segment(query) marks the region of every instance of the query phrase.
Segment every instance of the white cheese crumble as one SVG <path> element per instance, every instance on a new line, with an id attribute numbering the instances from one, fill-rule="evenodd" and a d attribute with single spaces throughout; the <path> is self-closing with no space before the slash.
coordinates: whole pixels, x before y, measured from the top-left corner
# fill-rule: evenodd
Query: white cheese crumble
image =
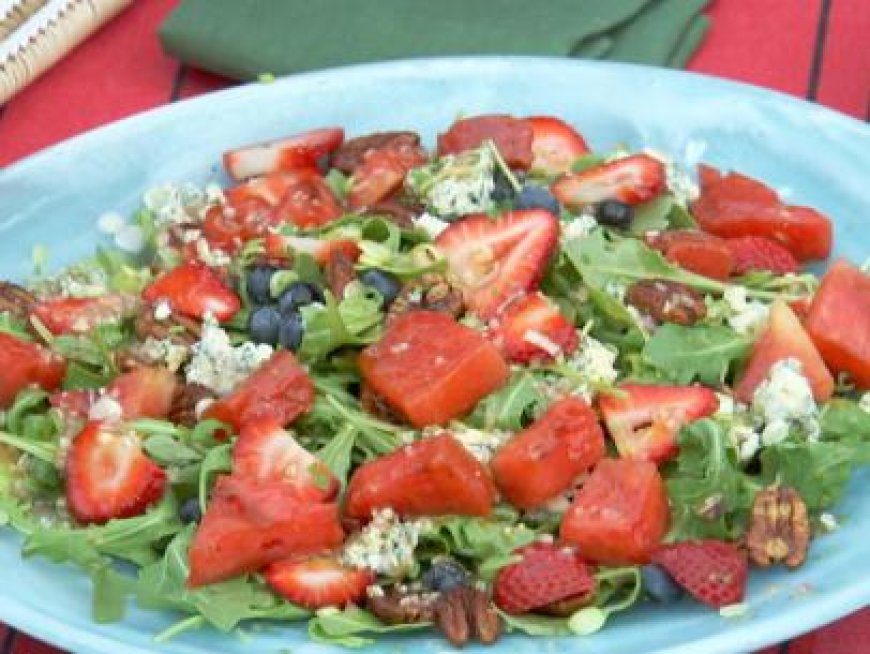
<path id="1" fill-rule="evenodd" d="M 196 252 L 197 256 L 202 262 L 211 267 L 224 267 L 229 265 L 232 261 L 231 257 L 221 250 L 212 249 L 208 241 L 203 237 L 199 237 L 195 242 Z"/>
<path id="2" fill-rule="evenodd" d="M 427 212 L 423 212 L 421 215 L 414 219 L 414 226 L 421 229 L 433 240 L 436 238 L 449 226 L 449 223 Z"/>
<path id="3" fill-rule="evenodd" d="M 411 170 L 406 178 L 406 185 L 423 200 L 427 209 L 440 216 L 457 216 L 488 211 L 494 204 L 491 196 L 495 186 L 494 177 L 496 162 L 492 148 L 485 145 L 480 148 L 456 155 L 446 155 L 433 163 Z"/>
<path id="4" fill-rule="evenodd" d="M 577 371 L 582 379 L 580 384 L 574 392 L 584 397 L 587 401 L 591 401 L 597 387 L 611 385 L 616 381 L 618 374 L 615 365 L 617 357 L 616 349 L 601 342 L 589 335 L 583 335 L 578 350 L 565 363 Z"/>
<path id="5" fill-rule="evenodd" d="M 650 156 L 660 161 L 664 164 L 666 173 L 666 184 L 678 204 L 684 207 L 699 197 L 700 191 L 697 184 L 684 168 L 670 157 L 660 152 L 653 149 L 648 148 L 643 151 Z"/>
<path id="6" fill-rule="evenodd" d="M 170 304 L 166 299 L 161 299 L 154 305 L 153 315 L 156 320 L 161 321 L 166 320 L 172 316 L 172 309 Z"/>
<path id="7" fill-rule="evenodd" d="M 266 344 L 257 344 L 246 342 L 236 347 L 231 346 L 229 335 L 212 321 L 206 321 L 203 325 L 201 340 L 192 346 L 193 355 L 186 372 L 187 383 L 198 383 L 211 389 L 220 395 L 224 395 L 230 392 L 273 354 L 273 348 Z"/>
<path id="8" fill-rule="evenodd" d="M 585 211 L 570 220 L 561 223 L 561 234 L 563 238 L 568 240 L 586 237 L 599 225 L 591 213 Z"/>
<path id="9" fill-rule="evenodd" d="M 186 223 L 203 220 L 208 206 L 224 202 L 223 193 L 216 184 L 209 184 L 203 189 L 193 184 L 162 184 L 148 189 L 143 196 L 143 205 L 154 214 L 156 221 L 161 224 L 176 223 Z"/>
<path id="10" fill-rule="evenodd" d="M 736 285 L 727 287 L 723 294 L 723 299 L 728 310 L 726 319 L 730 327 L 740 334 L 752 336 L 758 333 L 767 323 L 769 315 L 769 307 L 763 303 L 748 299 L 747 289 L 743 286 Z"/>
<path id="11" fill-rule="evenodd" d="M 840 525 L 836 517 L 832 514 L 828 512 L 823 512 L 819 517 L 819 522 L 826 532 L 832 532 L 838 529 Z"/>
<path id="12" fill-rule="evenodd" d="M 126 252 L 135 254 L 140 252 L 145 248 L 146 241 L 144 232 L 140 226 L 136 225 L 123 225 L 114 235 L 114 241 L 118 248 Z"/>
<path id="13" fill-rule="evenodd" d="M 473 455 L 480 462 L 487 463 L 491 460 L 497 449 L 507 442 L 513 435 L 510 431 L 490 430 L 480 430 L 472 428 L 458 422 L 450 423 L 449 433 Z"/>
<path id="14" fill-rule="evenodd" d="M 401 578 L 413 569 L 415 562 L 414 553 L 418 543 L 420 534 L 425 525 L 425 520 L 402 521 L 392 509 L 387 508 L 374 512 L 372 521 L 346 543 L 341 556 L 343 562 L 347 565 L 358 568 L 370 570 L 374 572 L 396 578 Z"/>
<path id="15" fill-rule="evenodd" d="M 126 222 L 124 217 L 117 212 L 106 212 L 98 217 L 97 222 L 98 231 L 108 235 L 114 235 L 119 232 Z"/>
<path id="16" fill-rule="evenodd" d="M 109 395 L 103 395 L 90 407 L 88 415 L 89 420 L 97 420 L 109 422 L 119 422 L 123 416 L 123 409 L 120 403 L 114 398 Z"/>
<path id="17" fill-rule="evenodd" d="M 766 380 L 761 383 L 753 395 L 752 410 L 755 416 L 764 426 L 761 432 L 762 444 L 766 446 L 776 444 L 786 439 L 794 428 L 798 429 L 810 440 L 817 440 L 820 434 L 818 408 L 814 400 L 810 384 L 801 372 L 802 365 L 797 359 L 789 358 L 775 363 L 769 372 Z"/>
<path id="18" fill-rule="evenodd" d="M 140 348 L 140 353 L 153 363 L 161 363 L 172 372 L 177 372 L 188 358 L 189 350 L 187 346 L 175 342 L 170 339 L 159 339 L 149 336 Z"/>
<path id="19" fill-rule="evenodd" d="M 858 406 L 864 411 L 870 413 L 870 392 L 865 392 L 862 396 L 859 401 Z"/>

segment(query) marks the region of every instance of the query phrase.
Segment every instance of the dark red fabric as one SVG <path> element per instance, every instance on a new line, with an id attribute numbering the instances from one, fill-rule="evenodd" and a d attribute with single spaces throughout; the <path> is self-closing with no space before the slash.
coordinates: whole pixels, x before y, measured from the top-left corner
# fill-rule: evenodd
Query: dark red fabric
<path id="1" fill-rule="evenodd" d="M 100 125 L 181 98 L 191 97 L 227 86 L 226 81 L 204 72 L 184 69 L 161 52 L 154 30 L 179 0 L 151 0 L 136 3 L 7 105 L 0 118 L 0 167 L 51 144 Z M 859 118 L 870 118 L 870 0 L 716 0 L 709 10 L 714 27 L 688 68 L 692 70 L 739 80 L 809 98 Z M 870 609 L 866 609 L 788 644 L 766 649 L 761 654 L 862 654 L 870 651 Z M 0 624 L 0 643 L 11 645 L 11 649 L 2 648 L 0 654 L 52 654 L 55 650 L 21 634 L 6 642 L 8 631 Z"/>

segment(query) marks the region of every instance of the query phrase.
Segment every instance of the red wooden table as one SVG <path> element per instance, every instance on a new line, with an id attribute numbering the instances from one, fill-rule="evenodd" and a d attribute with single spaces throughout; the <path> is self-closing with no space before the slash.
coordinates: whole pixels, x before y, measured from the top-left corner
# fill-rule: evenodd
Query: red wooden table
<path id="1" fill-rule="evenodd" d="M 0 167 L 67 137 L 143 110 L 226 86 L 226 81 L 180 65 L 161 53 L 154 29 L 179 0 L 141 0 L 0 110 Z M 715 24 L 705 44 L 690 64 L 690 69 L 752 83 L 816 101 L 866 121 L 870 118 L 870 0 L 716 0 L 709 12 Z M 764 654 L 870 654 L 870 609 L 865 609 L 830 626 L 790 642 L 765 650 Z M 59 654 L 55 649 L 0 624 L 0 654 Z"/>

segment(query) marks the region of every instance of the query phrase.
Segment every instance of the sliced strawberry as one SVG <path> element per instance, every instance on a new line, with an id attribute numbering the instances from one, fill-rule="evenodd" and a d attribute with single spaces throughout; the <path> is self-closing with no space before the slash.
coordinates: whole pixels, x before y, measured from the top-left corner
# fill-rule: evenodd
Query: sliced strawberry
<path id="1" fill-rule="evenodd" d="M 715 608 L 738 603 L 743 600 L 748 574 L 748 564 L 745 554 L 732 543 L 715 540 L 698 540 L 676 543 L 663 546 L 653 554 L 653 562 L 663 567 L 675 580 L 698 600 Z"/>
<path id="2" fill-rule="evenodd" d="M 130 517 L 143 513 L 147 507 L 162 497 L 166 481 L 166 473 L 143 453 L 139 439 L 134 433 L 109 430 L 99 421 L 90 421 L 74 439 L 67 454 L 66 467 L 66 500 L 71 513 L 79 522 L 101 524 L 111 519 Z"/>
<path id="3" fill-rule="evenodd" d="M 718 280 L 727 280 L 734 271 L 734 257 L 726 240 L 698 230 L 685 229 L 687 230 L 671 230 L 647 235 L 643 238 L 650 246 L 660 251 L 670 261 L 689 271 Z"/>
<path id="4" fill-rule="evenodd" d="M 539 170 L 552 175 L 569 172 L 574 161 L 590 151 L 586 141 L 572 126 L 557 118 L 550 116 L 535 116 L 526 118 L 526 122 L 532 127 L 533 134 L 532 147 L 534 158 L 531 166 L 532 170 Z"/>
<path id="5" fill-rule="evenodd" d="M 187 262 L 163 274 L 143 290 L 142 297 L 146 302 L 153 303 L 164 300 L 169 303 L 173 311 L 185 316 L 202 320 L 207 314 L 211 314 L 220 321 L 228 320 L 238 311 L 241 305 L 239 297 L 229 289 L 218 274 L 206 265 L 199 262 Z"/>
<path id="6" fill-rule="evenodd" d="M 61 297 L 47 298 L 34 305 L 32 313 L 51 333 L 57 335 L 74 333 L 79 334 L 88 332 L 101 325 L 118 323 L 123 319 L 126 310 L 133 304 L 119 294 L 107 294 L 99 297 L 79 298 Z"/>
<path id="7" fill-rule="evenodd" d="M 46 391 L 52 391 L 60 385 L 65 376 L 67 365 L 64 359 L 50 350 L 37 344 L 0 331 L 0 404 L 0 409 L 8 407 L 20 391 L 33 383 Z"/>
<path id="8" fill-rule="evenodd" d="M 484 319 L 492 318 L 518 297 L 536 289 L 557 243 L 559 230 L 557 218 L 549 211 L 537 209 L 506 212 L 494 219 L 482 214 L 472 215 L 452 224 L 437 237 L 436 244 L 448 259 L 450 276 L 462 291 L 467 306 Z"/>
<path id="9" fill-rule="evenodd" d="M 244 425 L 233 449 L 233 470 L 235 474 L 260 480 L 268 479 L 285 481 L 297 491 L 300 499 L 314 502 L 329 501 L 337 495 L 339 488 L 338 480 L 324 463 L 318 460 L 316 456 L 299 445 L 291 433 L 283 429 L 279 423 L 271 419 L 264 419 Z"/>
<path id="10" fill-rule="evenodd" d="M 413 168 L 423 165 L 427 160 L 426 152 L 418 145 L 400 141 L 396 141 L 386 146 L 365 153 L 361 163 L 354 169 L 351 188 L 348 197 L 348 203 L 351 209 L 358 210 L 372 206 L 386 199 L 400 189 L 408 172 Z"/>
<path id="11" fill-rule="evenodd" d="M 208 508 L 195 535 L 189 551 L 190 569 L 188 584 L 192 587 L 218 582 L 244 574 L 256 572 L 271 563 L 294 556 L 306 556 L 331 551 L 342 543 L 344 536 L 336 504 L 299 501 L 293 488 L 283 481 L 259 480 L 238 475 L 220 477 L 213 490 Z"/>
<path id="12" fill-rule="evenodd" d="M 121 406 L 123 419 L 147 418 L 162 419 L 169 414 L 178 385 L 177 377 L 166 368 L 141 367 L 121 375 L 111 382 L 106 391 L 107 395 L 118 401 Z"/>
<path id="13" fill-rule="evenodd" d="M 495 327 L 488 332 L 491 339 L 509 361 L 519 363 L 551 361 L 561 354 L 568 355 L 577 349 L 578 339 L 576 329 L 565 317 L 554 303 L 541 293 L 537 292 L 522 297 L 511 303 L 500 317 L 496 319 Z"/>
<path id="14" fill-rule="evenodd" d="M 266 206 L 273 207 L 277 205 L 285 195 L 295 179 L 294 174 L 281 172 L 265 175 L 261 177 L 256 177 L 224 191 L 225 197 L 229 206 L 236 208 L 243 205 L 247 202 L 259 202 Z"/>
<path id="15" fill-rule="evenodd" d="M 264 243 L 266 256 L 271 259 L 282 260 L 290 260 L 293 253 L 301 253 L 311 255 L 319 265 L 324 265 L 331 259 L 335 252 L 341 252 L 355 261 L 362 254 L 356 242 L 349 239 L 328 240 L 306 237 L 284 235 L 280 233 L 270 233 L 265 236 Z"/>
<path id="16" fill-rule="evenodd" d="M 319 159 L 337 149 L 344 141 L 344 130 L 340 128 L 321 128 L 298 134 L 285 138 L 247 146 L 226 152 L 223 156 L 223 163 L 227 172 L 237 181 L 272 173 L 302 169 L 317 169 Z"/>
<path id="17" fill-rule="evenodd" d="M 580 556 L 575 548 L 549 543 L 535 543 L 517 551 L 522 560 L 502 568 L 495 579 L 493 597 L 498 607 L 510 614 L 522 614 L 562 600 L 588 598 L 595 592 L 596 582 L 589 567 Z"/>
<path id="18" fill-rule="evenodd" d="M 534 136 L 532 126 L 525 120 L 506 115 L 493 115 L 477 116 L 458 120 L 444 133 L 438 136 L 438 155 L 455 154 L 480 147 L 485 141 L 492 140 L 501 156 L 510 167 L 524 170 L 529 168 L 533 160 L 532 144 Z"/>
<path id="19" fill-rule="evenodd" d="M 666 187 L 666 172 L 662 162 L 648 155 L 638 154 L 616 160 L 576 173 L 568 173 L 554 183 L 551 189 L 556 198 L 565 206 L 576 209 L 606 200 L 614 199 L 632 205 L 643 203 L 657 197 Z"/>
<path id="20" fill-rule="evenodd" d="M 243 244 L 252 239 L 260 237 L 266 234 L 274 221 L 273 208 L 263 200 L 256 198 L 250 198 L 239 201 L 232 205 L 216 205 L 208 209 L 202 227 L 202 234 L 211 248 L 221 250 L 231 255 L 236 253 Z M 196 242 L 182 243 L 182 248 L 192 250 L 192 257 L 185 257 L 195 259 L 199 257 Z"/>
<path id="21" fill-rule="evenodd" d="M 769 271 L 777 274 L 796 273 L 799 269 L 799 263 L 787 248 L 775 241 L 764 237 L 747 236 L 747 237 L 725 239 L 725 242 L 734 259 L 734 273 L 740 275 L 754 271 Z"/>
<path id="22" fill-rule="evenodd" d="M 50 394 L 48 400 L 50 405 L 58 410 L 67 416 L 79 418 L 87 417 L 91 407 L 98 399 L 100 395 L 100 391 L 96 389 L 76 389 L 72 390 L 57 391 Z"/>
<path id="23" fill-rule="evenodd" d="M 651 461 L 658 463 L 668 460 L 678 452 L 677 436 L 681 428 L 691 422 L 712 414 L 718 409 L 718 399 L 712 390 L 699 386 L 678 386 L 623 384 L 612 394 L 599 395 L 599 406 L 610 434 L 616 444 L 620 456 L 627 459 Z"/>
<path id="24" fill-rule="evenodd" d="M 287 175 L 290 179 L 289 186 L 274 211 L 273 224 L 285 224 L 289 223 L 301 228 L 321 227 L 342 216 L 344 212 L 340 202 L 322 176 L 317 171 L 296 171 Z"/>
<path id="25" fill-rule="evenodd" d="M 366 588 L 375 581 L 375 576 L 369 571 L 348 567 L 331 557 L 316 557 L 304 560 L 283 560 L 269 565 L 264 572 L 267 583 L 279 594 L 294 604 L 313 610 L 329 606 L 341 607 L 361 600 L 365 595 Z"/>

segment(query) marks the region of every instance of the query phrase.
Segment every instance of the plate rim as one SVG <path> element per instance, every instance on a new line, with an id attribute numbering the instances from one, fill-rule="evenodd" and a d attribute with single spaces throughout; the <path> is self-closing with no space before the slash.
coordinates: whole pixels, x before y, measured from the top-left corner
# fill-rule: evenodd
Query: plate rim
<path id="1" fill-rule="evenodd" d="M 724 93 L 769 103 L 803 115 L 817 116 L 833 129 L 870 138 L 870 124 L 824 106 L 780 92 L 748 83 L 720 78 L 709 74 L 614 62 L 580 60 L 552 57 L 488 55 L 406 59 L 344 66 L 283 76 L 266 85 L 293 85 L 349 76 L 362 76 L 377 79 L 406 74 L 422 66 L 449 69 L 464 66 L 475 68 L 509 65 L 601 70 L 610 68 L 618 75 L 655 77 L 667 84 L 698 84 Z M 110 140 L 133 125 L 145 126 L 175 116 L 182 116 L 229 97 L 256 94 L 263 83 L 251 82 L 143 111 L 95 128 L 47 147 L 0 169 L 0 184 L 9 178 L 25 175 L 62 151 L 93 147 L 105 139 Z M 741 633 L 737 647 L 757 648 L 814 629 L 852 613 L 870 603 L 870 576 L 849 586 L 814 596 L 813 602 L 795 604 L 793 610 L 763 619 L 764 629 Z M 16 602 L 12 596 L 0 595 L 0 614 L 8 625 L 45 641 L 80 653 L 143 654 L 157 650 L 116 640 L 101 631 L 97 622 L 85 627 L 75 626 Z M 729 654 L 735 651 L 734 636 L 726 631 L 702 639 L 656 650 L 663 654 Z M 377 645 L 368 650 L 373 652 L 383 649 Z"/>

